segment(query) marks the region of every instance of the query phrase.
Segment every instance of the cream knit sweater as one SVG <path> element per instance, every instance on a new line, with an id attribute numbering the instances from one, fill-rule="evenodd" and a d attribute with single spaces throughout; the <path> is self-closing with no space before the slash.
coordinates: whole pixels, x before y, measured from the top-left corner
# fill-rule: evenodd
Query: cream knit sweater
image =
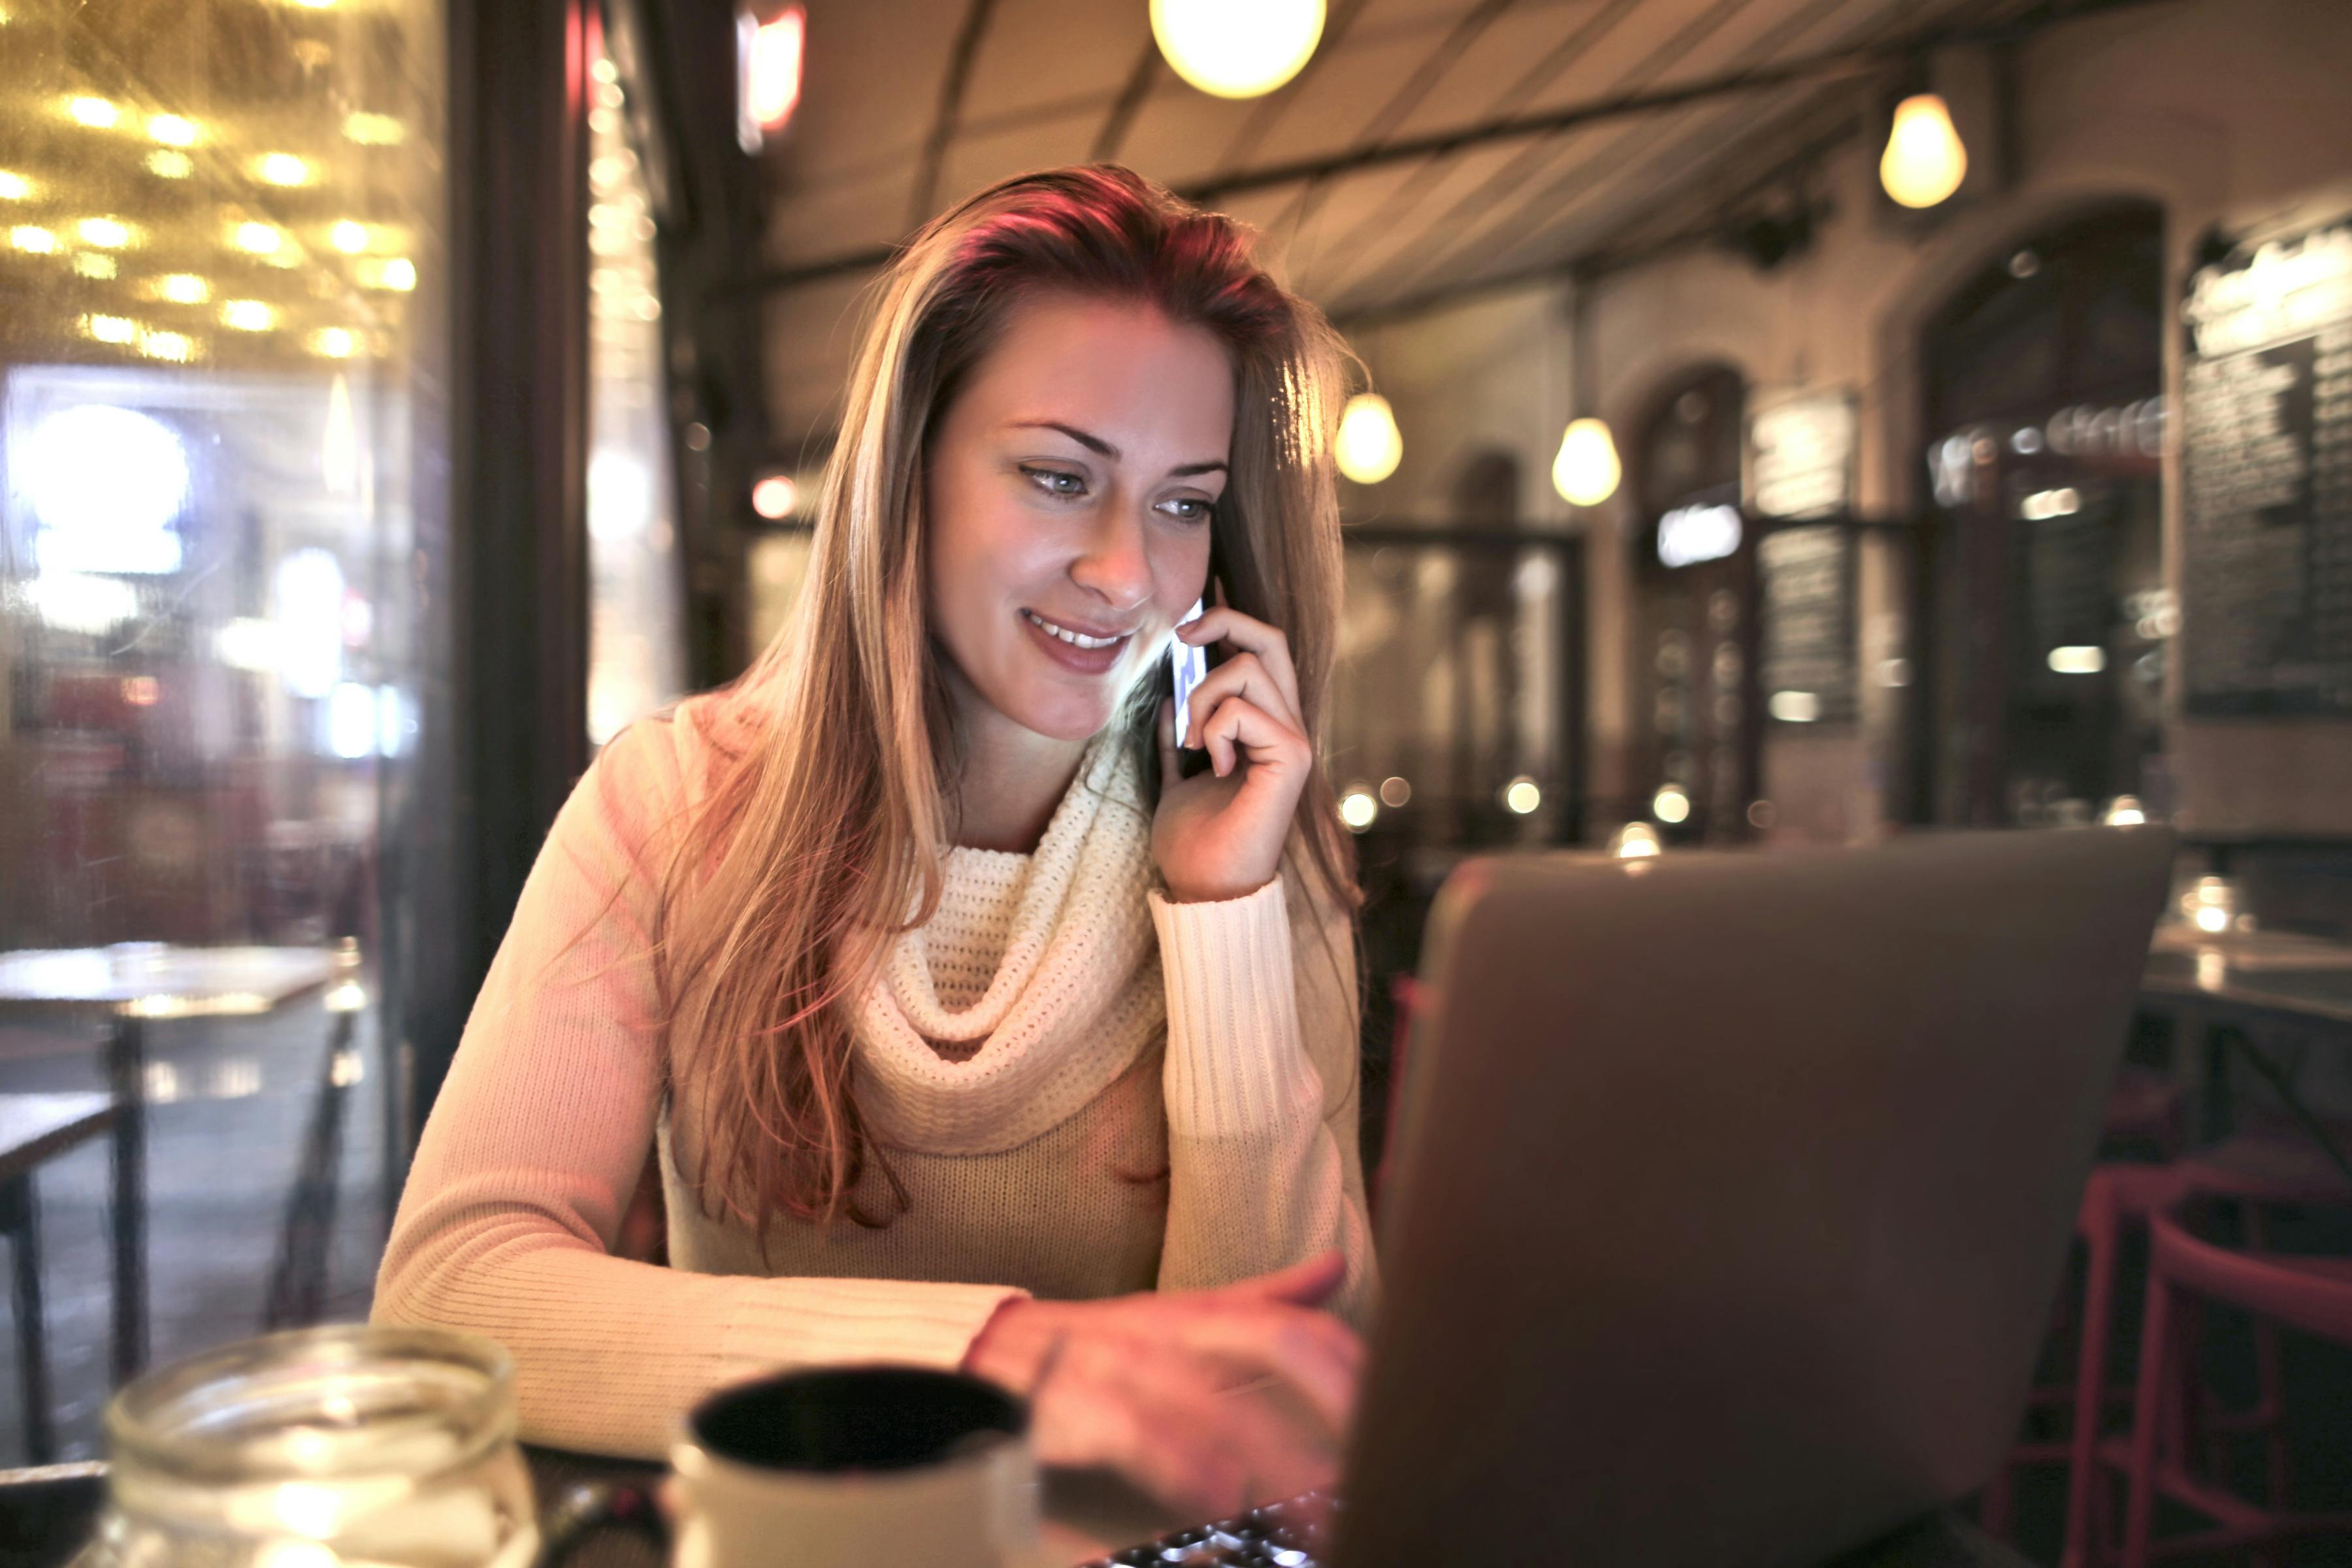
<path id="1" fill-rule="evenodd" d="M 515 1357 L 523 1436 L 561 1447 L 653 1458 L 665 1450 L 683 1410 L 718 1384 L 770 1369 L 881 1358 L 951 1368 L 1000 1303 L 1024 1291 L 1063 1300 L 1223 1284 L 1338 1247 L 1349 1261 L 1337 1310 L 1360 1322 L 1376 1289 L 1358 1159 L 1355 970 L 1345 919 L 1319 914 L 1289 877 L 1227 903 L 1172 904 L 1149 887 L 1149 812 L 1119 748 L 1093 746 L 1034 856 L 958 848 L 946 857 L 940 909 L 895 952 L 883 980 L 855 1012 L 858 1093 L 911 1201 L 907 1213 L 881 1230 L 778 1220 L 765 1239 L 706 1215 L 677 1173 L 698 1149 L 693 1094 L 667 1101 L 646 950 L 652 915 L 650 836 L 708 787 L 719 698 L 705 696 L 626 731 L 605 748 L 559 815 L 532 869 L 422 1138 L 378 1278 L 375 1320 L 468 1330 L 501 1342 Z M 669 1216 L 670 1268 L 610 1256 L 649 1147 L 659 1147 Z"/>

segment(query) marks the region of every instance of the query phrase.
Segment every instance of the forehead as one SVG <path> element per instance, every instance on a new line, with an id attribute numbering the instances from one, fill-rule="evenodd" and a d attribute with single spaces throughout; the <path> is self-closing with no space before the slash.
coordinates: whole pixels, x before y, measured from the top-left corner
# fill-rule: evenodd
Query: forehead
<path id="1" fill-rule="evenodd" d="M 1223 342 L 1203 326 L 1176 323 L 1148 304 L 1045 292 L 1013 305 L 992 347 L 977 368 L 965 394 L 971 412 L 990 426 L 1018 420 L 1049 420 L 1084 428 L 1131 454 L 1183 448 L 1176 461 L 1226 454 L 1234 405 L 1234 367 Z"/>

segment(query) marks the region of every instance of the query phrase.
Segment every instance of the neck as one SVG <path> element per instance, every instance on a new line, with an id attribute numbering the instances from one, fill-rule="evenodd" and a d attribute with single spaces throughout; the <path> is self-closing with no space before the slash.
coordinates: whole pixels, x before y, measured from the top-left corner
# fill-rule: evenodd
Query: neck
<path id="1" fill-rule="evenodd" d="M 967 684 L 960 673 L 950 670 L 949 682 L 957 708 L 961 750 L 958 761 L 955 842 L 960 846 L 1026 854 L 1034 851 L 1075 777 L 1087 742 L 1058 740 L 1033 731 L 1001 714 Z"/>

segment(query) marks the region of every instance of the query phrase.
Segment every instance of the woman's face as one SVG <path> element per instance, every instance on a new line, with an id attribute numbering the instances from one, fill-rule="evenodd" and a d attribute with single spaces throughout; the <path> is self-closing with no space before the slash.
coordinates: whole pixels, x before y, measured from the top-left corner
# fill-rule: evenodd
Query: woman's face
<path id="1" fill-rule="evenodd" d="M 1234 371 L 1222 343 L 1203 328 L 1175 325 L 1149 307 L 1051 293 L 1021 302 L 932 435 L 925 474 L 929 613 L 933 634 L 973 693 L 1002 716 L 1045 737 L 1078 742 L 1102 730 L 1137 676 L 1165 653 L 1166 633 L 1203 593 L 1209 564 L 1211 506 L 1224 489 L 1234 408 Z"/>

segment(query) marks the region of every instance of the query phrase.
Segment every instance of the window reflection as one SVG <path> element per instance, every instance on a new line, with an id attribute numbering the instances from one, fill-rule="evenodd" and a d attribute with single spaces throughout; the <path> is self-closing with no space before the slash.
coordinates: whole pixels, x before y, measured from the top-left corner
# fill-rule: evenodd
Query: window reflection
<path id="1" fill-rule="evenodd" d="M 586 483 L 592 595 L 588 699 L 590 740 L 600 745 L 632 720 L 674 700 L 684 690 L 683 599 L 663 397 L 662 345 L 651 196 L 643 165 L 625 130 L 625 89 L 610 57 L 600 52 L 593 65 L 593 104 L 590 115 L 590 458 Z"/>

